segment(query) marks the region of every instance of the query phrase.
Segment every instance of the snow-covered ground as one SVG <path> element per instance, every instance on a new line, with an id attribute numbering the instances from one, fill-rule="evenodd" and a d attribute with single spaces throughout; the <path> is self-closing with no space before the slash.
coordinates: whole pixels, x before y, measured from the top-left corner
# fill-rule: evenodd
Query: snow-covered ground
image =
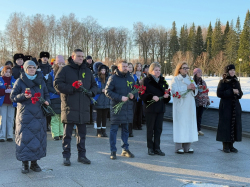
<path id="1" fill-rule="evenodd" d="M 218 84 L 221 78 L 219 77 L 206 77 L 202 78 L 204 79 L 209 89 L 209 93 L 210 101 L 213 101 L 209 107 L 210 108 L 219 108 L 219 106 L 220 98 L 217 97 L 216 92 Z M 243 112 L 244 111 L 250 112 L 250 78 L 248 77 L 241 77 L 240 80 L 241 88 L 243 92 L 243 96 L 241 100 L 240 101 Z M 174 76 L 166 76 L 165 78 L 169 85 L 171 85 L 171 81 L 173 77 Z M 171 101 L 169 102 L 172 102 L 172 98 Z"/>

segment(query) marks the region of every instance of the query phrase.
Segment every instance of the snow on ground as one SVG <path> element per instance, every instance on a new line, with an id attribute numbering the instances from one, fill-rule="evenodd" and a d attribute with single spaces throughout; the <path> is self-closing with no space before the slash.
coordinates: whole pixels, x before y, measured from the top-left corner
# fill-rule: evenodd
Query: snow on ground
<path id="1" fill-rule="evenodd" d="M 219 108 L 219 106 L 220 98 L 218 98 L 216 93 L 218 84 L 221 78 L 219 77 L 203 77 L 209 89 L 209 93 L 210 101 L 213 101 L 209 107 L 210 108 Z M 250 112 L 250 77 L 241 77 L 240 80 L 241 88 L 243 92 L 243 96 L 242 99 L 240 99 L 241 106 L 243 111 L 245 111 Z M 173 77 L 174 76 L 166 76 L 165 78 L 169 85 L 171 85 L 171 81 Z M 172 102 L 172 98 L 171 101 L 169 102 Z"/>

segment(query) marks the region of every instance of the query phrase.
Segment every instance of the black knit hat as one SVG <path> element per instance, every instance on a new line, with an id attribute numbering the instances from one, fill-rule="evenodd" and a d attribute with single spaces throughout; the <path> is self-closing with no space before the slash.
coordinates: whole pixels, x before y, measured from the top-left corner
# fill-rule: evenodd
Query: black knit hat
<path id="1" fill-rule="evenodd" d="M 150 65 L 144 64 L 143 67 L 142 71 L 144 72 L 147 67 L 148 69 Z"/>
<path id="2" fill-rule="evenodd" d="M 18 53 L 14 55 L 13 58 L 14 63 L 15 63 L 17 59 L 22 58 L 24 61 L 24 55 L 20 53 Z"/>
<path id="3" fill-rule="evenodd" d="M 228 73 L 230 70 L 235 69 L 235 66 L 232 64 L 228 65 L 227 65 L 224 70 L 225 73 Z"/>
<path id="4" fill-rule="evenodd" d="M 91 56 L 87 56 L 86 59 L 86 60 L 91 59 L 93 58 Z"/>
<path id="5" fill-rule="evenodd" d="M 5 65 L 9 65 L 13 67 L 13 63 L 10 61 L 6 61 Z"/>
<path id="6" fill-rule="evenodd" d="M 50 58 L 50 54 L 47 52 L 41 52 L 40 54 L 40 58 L 47 57 L 49 59 Z"/>

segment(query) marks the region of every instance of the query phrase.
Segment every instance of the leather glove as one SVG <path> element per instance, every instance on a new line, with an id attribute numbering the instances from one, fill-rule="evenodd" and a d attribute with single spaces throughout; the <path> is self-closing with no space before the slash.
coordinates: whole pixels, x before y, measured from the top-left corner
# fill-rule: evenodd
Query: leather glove
<path id="1" fill-rule="evenodd" d="M 92 97 L 93 95 L 91 91 L 89 91 L 85 93 L 88 97 Z"/>
<path id="2" fill-rule="evenodd" d="M 74 92 L 83 92 L 83 88 L 81 88 L 81 87 L 77 89 L 74 87 L 73 90 L 74 88 Z"/>

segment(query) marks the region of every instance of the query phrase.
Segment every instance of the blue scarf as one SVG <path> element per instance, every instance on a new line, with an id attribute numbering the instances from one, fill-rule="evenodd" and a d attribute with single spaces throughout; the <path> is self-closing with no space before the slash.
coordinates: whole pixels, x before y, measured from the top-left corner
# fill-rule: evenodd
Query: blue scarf
<path id="1" fill-rule="evenodd" d="M 33 80 L 37 77 L 37 74 L 36 74 L 32 76 L 31 76 L 26 73 L 25 73 L 28 79 Z"/>

